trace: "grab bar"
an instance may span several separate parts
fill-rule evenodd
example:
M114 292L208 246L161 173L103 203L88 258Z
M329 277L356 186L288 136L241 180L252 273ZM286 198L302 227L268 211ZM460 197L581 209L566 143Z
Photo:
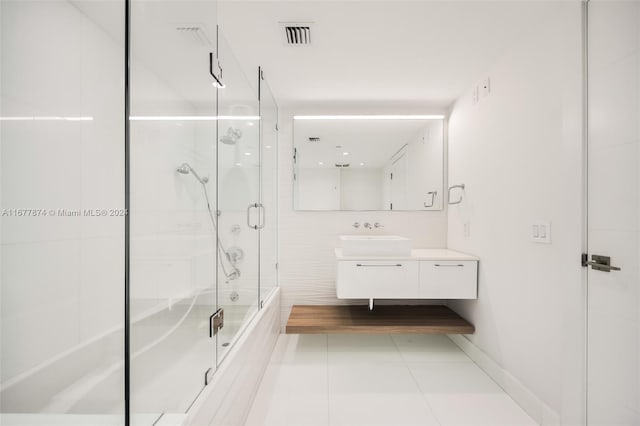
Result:
M258 203L252 203L254 204L250 204L247 209L247 226L250 228L258 230L258 225L251 225L250 216L250 212L252 208L258 208Z
M428 206L426 202L423 203L423 204L425 208L433 207L435 202L436 194L437 196L437 191L430 191L432 192L428 192L427 195L431 195L431 202Z
M461 203L463 199L462 194L460 197L457 201L451 201L451 191L454 189L459 188L463 190L463 192L465 188L465 184L458 184L460 185L456 185L449 187L448 192L448 204L451 205L459 204Z

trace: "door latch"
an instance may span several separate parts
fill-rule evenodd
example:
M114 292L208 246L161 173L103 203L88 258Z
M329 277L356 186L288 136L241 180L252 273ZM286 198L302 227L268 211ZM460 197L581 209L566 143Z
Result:
M224 312L222 308L219 308L214 314L210 316L210 338L216 335L220 329L224 327Z
M591 266L593 270L596 270L605 272L616 271L620 271L621 269L620 267L612 266L610 256L592 255L592 259L590 262L588 259L588 254L584 253L582 255L582 266L585 267Z

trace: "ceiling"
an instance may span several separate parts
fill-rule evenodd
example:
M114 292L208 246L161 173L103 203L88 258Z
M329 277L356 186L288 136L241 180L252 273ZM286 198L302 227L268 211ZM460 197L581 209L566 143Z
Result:
M227 0L219 2L219 23L243 68L249 76L259 64L265 71L266 77L280 105L367 105L385 103L396 103L446 108L478 79L508 49L512 47L523 34L539 24L542 18L553 10L553 2L529 1L264 1L251 2ZM281 21L313 21L311 46L289 46L285 44Z
M258 66L262 66L267 80L280 106L294 106L370 108L394 105L406 109L443 112L493 64L526 33L540 24L545 15L553 13L554 1L305 1L262 1L218 0L218 21L226 40L219 43L227 87L220 92L222 106L247 105L254 110ZM200 112L214 107L215 92L209 72L208 52L215 50L216 3L200 0L166 1L134 1L132 7L132 66L135 91L132 95L133 109L137 111L140 105L166 105L176 93ZM124 31L121 10L108 1L71 1L122 44ZM286 46L281 21L313 22L311 46ZM150 73L172 91L138 90ZM183 25L200 27L205 37L204 42L175 29Z

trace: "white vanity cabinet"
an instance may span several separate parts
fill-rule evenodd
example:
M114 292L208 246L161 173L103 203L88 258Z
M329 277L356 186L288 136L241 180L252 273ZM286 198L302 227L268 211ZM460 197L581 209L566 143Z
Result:
M445 249L430 249L412 250L409 256L368 257L364 256L344 256L341 249L336 249L337 269L336 292L339 299L355 298L362 299L473 299L477 298L478 259L473 256Z
M468 260L464 261L456 260L423 260L419 262L419 288L420 298L431 299L477 299L477 268L478 262L474 260Z
M346 283L347 285L337 285L337 298L414 298L419 292L419 262L402 260L390 261L363 261L338 261L337 283Z

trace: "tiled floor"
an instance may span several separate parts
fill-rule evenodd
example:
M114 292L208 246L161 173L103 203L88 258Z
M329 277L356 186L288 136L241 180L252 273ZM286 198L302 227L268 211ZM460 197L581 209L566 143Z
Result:
M448 425L527 426L537 424L494 382L453 343L446 336L430 335L284 335L280 336L245 426L413 426Z

